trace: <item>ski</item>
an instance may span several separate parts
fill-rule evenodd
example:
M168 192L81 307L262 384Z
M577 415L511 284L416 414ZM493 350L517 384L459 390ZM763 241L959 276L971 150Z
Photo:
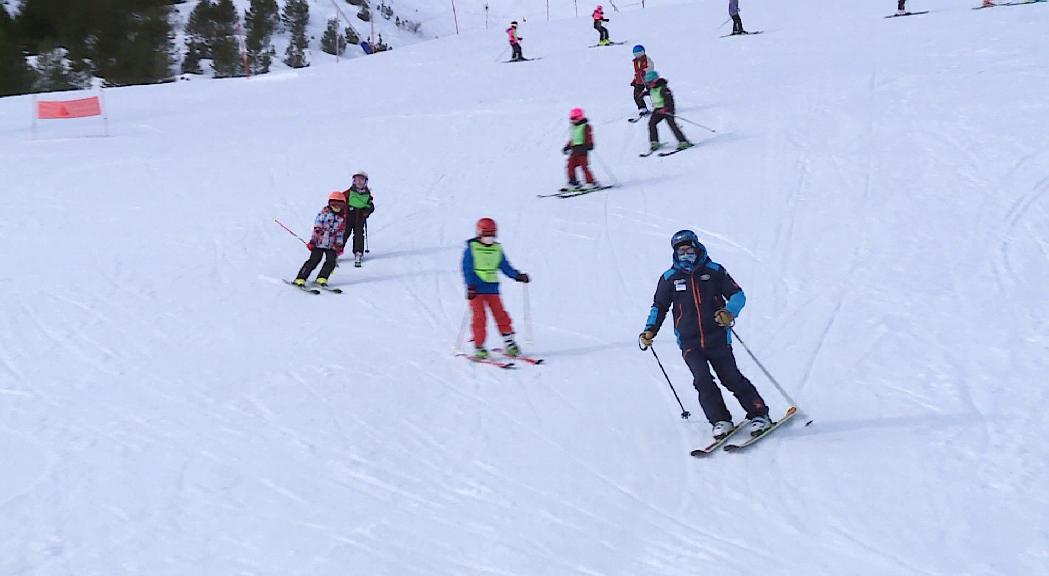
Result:
M629 118L626 120L630 123L636 123L648 117L651 114L644 114L646 115L641 115L634 117Z
M1016 6L1021 5L1043 3L1049 1L1049 0L1033 0L1029 1L1023 1L1001 2L989 5L983 5L976 7L971 8L974 10L1003 6Z
M320 290L308 287L304 285L300 286L291 281L285 280L287 279L282 279L285 283L289 285L297 288L304 292L305 292L317 295L321 294Z
M894 14L883 17L887 19L890 18L894 18L898 17L918 15L925 14L929 13L929 11L920 11L916 12L907 12L903 14Z
M655 149L650 149L649 151L645 152L639 154L639 158L640 157L646 158L651 156L657 152L658 150L662 148L661 144L660 147Z
M735 426L727 435L720 439L714 439L710 444L705 447L690 451L690 455L694 457L700 458L716 452L718 448L725 444L728 440L740 430L746 422L746 419Z
M533 58L524 58L516 60L510 59L512 60L503 61L503 63L507 63L524 62L540 60L543 58L541 57L537 57Z
M587 46L590 48L613 46L621 45L626 43L626 41L621 41L617 42L611 42L607 44L601 45L603 44L598 44Z
M535 365L540 365L544 363L544 359L522 354L515 356L510 356L501 348L492 348L493 351L513 360L520 360L527 363Z
M515 368L515 364L513 362L490 358L481 358L463 353L457 353L456 355L464 358L471 362L479 364L485 364L497 367L503 369L511 369Z
M344 292L341 288L318 284L314 283L313 287L318 288L321 290L329 292L336 294L341 294Z
M675 154L695 147L695 144L686 148L682 148L669 151L665 152L661 152L657 155L660 157L665 157L670 156Z
M753 31L738 33L732 33L720 36L721 38L725 38L735 36L741 36L756 35L761 34L765 31L761 30Z
M797 407L791 406L780 420L774 423L760 435L748 438L747 440L739 444L726 444L723 449L727 452L735 452L740 451L754 444L768 435L782 425L790 421L797 413Z
M537 198L550 198L555 197L564 199L584 195L591 193L609 189L615 187L612 185L607 185L590 188L583 188L579 189L571 188L562 188L558 193L544 194L537 194Z

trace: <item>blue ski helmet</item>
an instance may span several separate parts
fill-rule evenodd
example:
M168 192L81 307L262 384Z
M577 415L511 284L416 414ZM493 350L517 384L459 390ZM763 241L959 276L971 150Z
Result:
M673 251L673 260L675 268L690 272L696 268L703 265L708 260L706 248L699 240L696 234L692 231L687 229L679 231L673 235L671 241ZM696 257L694 261L685 260L679 259L677 252L678 247L688 245L693 247L696 252Z
M646 83L652 82L659 79L659 75L657 71L653 70L648 70L645 74L644 79Z
M635 57L640 54L644 54L645 53L645 49L643 45L638 44L633 47L632 51L635 56Z

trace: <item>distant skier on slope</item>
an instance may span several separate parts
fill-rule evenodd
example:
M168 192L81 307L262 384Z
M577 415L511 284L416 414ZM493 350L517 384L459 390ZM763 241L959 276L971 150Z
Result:
M323 258L324 264L318 274L316 283L320 285L327 285L329 277L336 267L338 254L343 251L347 223L345 195L341 192L332 192L329 196L328 203L318 214L315 220L311 241L306 245L310 252L310 257L301 267L294 282L296 286L303 287L310 275Z
M631 84L634 90L633 95L634 101L637 106L639 117L644 117L650 113L643 96L648 94L645 82L645 73L649 70L654 70L654 61L646 55L644 46L640 45L633 46L633 67L634 75Z
M517 29L518 25L517 21L512 21L509 28L506 30L512 51L511 61L517 61L526 60L523 56L522 50L520 42L523 38L517 35Z
M609 19L605 18L602 5L597 5L592 15L595 30L599 31L599 37L598 46L606 46L610 44L609 35L608 30L603 25L604 22L609 22Z
M710 260L705 247L692 230L681 230L672 236L673 266L659 278L650 312L644 330L638 337L642 349L650 347L669 310L673 306L674 329L684 359L692 373L702 409L712 426L715 439L721 439L733 431L732 417L708 368L713 367L722 386L732 392L746 412L752 437L759 435L772 425L766 404L754 386L738 369L732 349L729 328L744 306L746 299L742 290L723 267Z
M694 146L684 135L675 120L675 104L673 95L667 84L666 79L660 77L657 71L650 69L645 74L645 81L654 109L648 123L651 150L655 151L664 145L659 141L657 125L662 121L666 121L678 142L677 149L682 150Z
M361 267L365 248L365 232L367 224L367 220L375 210L374 200L368 184L368 175L366 171L361 170L354 173L351 187L344 192L345 200L349 207L347 230L347 238L352 232L353 238L352 248L354 255L354 267Z
M592 129L581 108L575 108L570 111L569 117L570 121L570 138L561 151L569 156L567 164L568 186L577 189L582 189L577 176L577 168L581 168L587 184L592 188L600 187L589 168L588 155L594 147Z
M730 17L733 22L733 29L731 35L735 35L748 34L748 32L744 30L741 18L738 4L738 0L729 0L728 9Z
M487 331L486 305L490 311L504 340L506 356L517 357L522 351L515 341L511 318L504 308L499 292L499 271L518 282L527 283L531 280L528 275L515 269L506 258L501 245L495 241L497 234L496 222L490 218L480 218L476 224L476 236L467 241L462 261L462 269L472 316L471 324L475 348L474 357L480 359L488 359L489 353L485 346Z

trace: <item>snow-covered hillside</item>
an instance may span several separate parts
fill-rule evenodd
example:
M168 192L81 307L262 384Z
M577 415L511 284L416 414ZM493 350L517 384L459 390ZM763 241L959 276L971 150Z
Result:
M719 39L724 3L706 2L623 12L610 24L623 46L596 49L587 17L529 23L523 50L541 61L506 66L502 30L479 31L344 63L249 78L108 90L110 138L98 138L96 120L41 125L39 140L30 141L30 96L0 99L0 575L608 575L1049 575L1049 450L1043 447L1049 366L1049 71L1043 50L1049 4L974 11L954 0L911 0L928 15L885 20L895 2L747 2L743 22L763 36ZM690 226L748 292L736 329L815 423L785 428L743 455L687 456L710 436L667 325L655 345L693 419L684 422L654 360L636 347L657 278L670 263L669 236ZM450 355L465 307L459 255L479 216L495 217L511 261L532 276L533 346L548 364L504 372ZM301 244L274 224L275 216L305 234L328 195L362 167L370 172L377 205L364 269L343 264L334 277L346 294L305 295L285 286L307 255ZM667 158L638 158L647 143L643 125L631 125L630 45L641 41L675 91L681 116L719 129L715 137L683 124L698 148ZM595 128L597 176L620 187L570 200L535 198L562 185L568 109L584 106ZM788 406L740 348L739 364L779 415ZM506 282L503 295L522 330L522 286Z

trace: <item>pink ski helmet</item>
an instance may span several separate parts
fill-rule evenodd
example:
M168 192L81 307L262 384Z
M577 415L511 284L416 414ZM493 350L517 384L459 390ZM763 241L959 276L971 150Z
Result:
M571 121L576 121L580 120L584 118L584 111L579 107L571 109L569 117Z

